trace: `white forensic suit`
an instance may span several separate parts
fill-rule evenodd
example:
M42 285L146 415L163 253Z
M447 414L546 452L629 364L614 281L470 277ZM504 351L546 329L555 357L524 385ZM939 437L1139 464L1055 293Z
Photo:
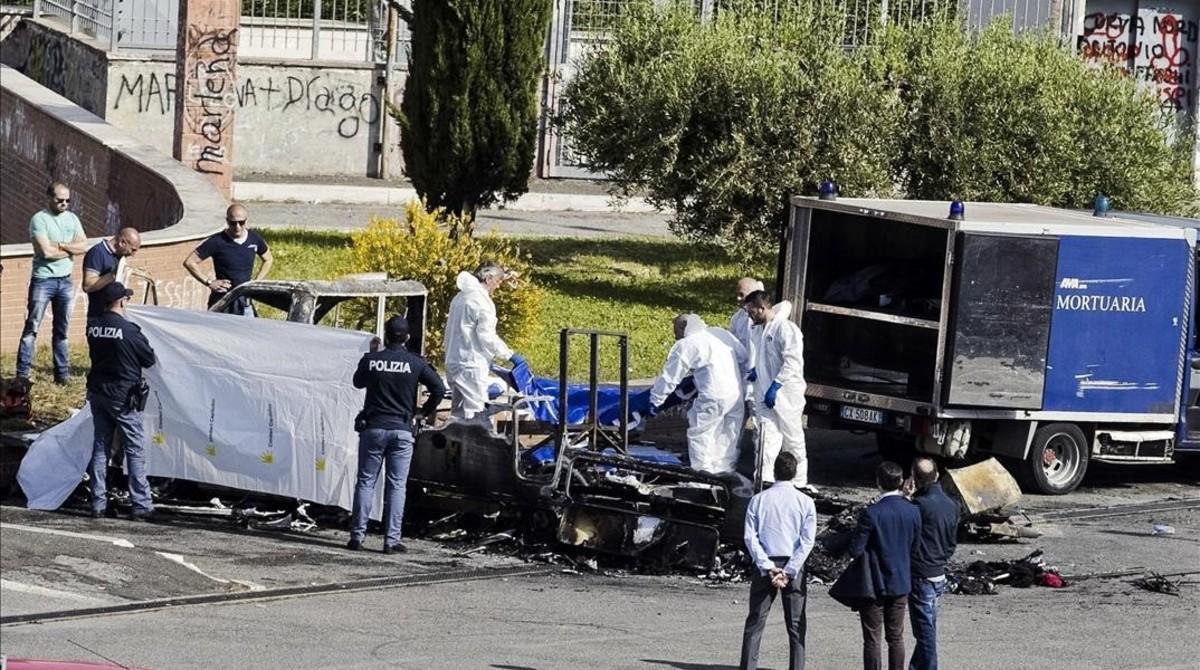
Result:
M733 472L737 461L737 447L744 421L744 378L748 361L745 349L729 331L716 327L706 327L703 321L697 318L688 322L682 339L677 340L672 347L659 377L651 388L650 403L656 407L662 404L673 390L689 373L693 375L697 392L688 414L689 427L687 433L691 469L717 474Z
M761 476L764 483L774 482L773 468L775 459L781 449L794 455L797 461L797 472L793 482L799 488L807 485L807 458L802 419L805 402L806 385L803 374L803 339L800 327L790 320L791 302L784 301L774 306L775 314L771 321L754 328L757 378L754 384L754 396L761 449ZM768 408L765 403L766 392L773 382L781 383L774 408Z
M752 329L754 325L748 313L744 309L740 309L731 317L729 330L746 350L748 363L744 366L747 372L755 367L757 358L755 350L755 336ZM752 385L746 384L746 401L752 401L754 390Z
M456 282L459 292L451 302L444 338L445 364L448 384L452 394L451 417L469 420L485 417L484 411L488 395L490 364L494 358L509 359L514 353L496 333L497 319L495 305L486 289L471 272L459 272Z

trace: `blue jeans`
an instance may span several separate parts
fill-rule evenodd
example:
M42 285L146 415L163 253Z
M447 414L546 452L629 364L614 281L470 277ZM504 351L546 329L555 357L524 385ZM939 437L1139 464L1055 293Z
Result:
M937 666L936 620L938 599L946 591L948 581L932 582L927 579L914 577L908 600L908 605L912 630L915 640L915 649L909 665L909 670L936 670Z
M144 453L145 442L142 412L125 409L126 398L114 399L99 393L89 393L88 399L93 416L94 434L93 450L88 472L91 480L91 506L94 511L103 512L107 506L107 464L114 433L119 430L122 436L129 478L129 483L133 514L138 516L149 514L153 509L150 490L145 470Z
M53 323L53 345L54 373L56 379L63 379L69 376L68 359L68 344L67 337L70 313L73 305L74 293L71 277L31 278L28 294L27 316L19 343L16 372L18 377L29 378L35 349L37 333L48 305L52 307Z
M386 476L383 518L385 526L385 546L394 545L400 541L408 475L413 453L413 435L406 430L366 429L360 433L359 442L358 473L353 502L351 538L361 542L365 536L376 484L381 468L386 460Z

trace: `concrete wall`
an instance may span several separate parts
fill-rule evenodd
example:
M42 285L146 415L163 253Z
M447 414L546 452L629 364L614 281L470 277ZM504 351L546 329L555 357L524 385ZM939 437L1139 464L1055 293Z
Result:
M239 58L234 96L234 168L237 173L267 173L283 175L320 175L375 176L382 122L390 123L391 162L397 175L402 164L396 124L384 113L376 70L371 65L356 63L307 62ZM59 31L54 24L26 19L0 46L0 61L75 101L115 126L129 131L166 154L171 155L174 124L175 57L135 56L123 53L107 54ZM401 102L402 84L395 84L394 104ZM87 74L73 74L76 67Z
M130 265L148 271L159 281L159 304L203 310L207 292L184 272L181 263L202 238L222 228L225 203L207 179L8 67L0 67L0 217L3 221L0 255L4 270L0 277L0 351L10 353L16 350L25 314L32 248L28 241L26 224L31 216L45 205L44 191L50 181L63 180L72 190L72 206L83 222L86 234L96 241L125 225L144 231L142 248ZM81 341L87 306L80 287L81 271L77 261L74 276L78 298L72 313L70 335L74 341ZM51 316L47 316L39 332L49 334ZM139 281L130 286L141 294Z
M84 37L73 39L62 33L45 29L40 23L25 18L19 22L0 44L0 62L20 72L92 113L103 117L108 91L107 53Z
M265 63L243 60L238 64L238 77L234 94L234 163L237 173L371 175L378 160L376 145L384 116L374 70L366 66ZM170 153L174 119L174 62L114 59L109 62L109 86L105 120L121 128L134 129L152 145ZM393 151L393 160L402 160L398 150ZM394 122L392 138L399 137Z

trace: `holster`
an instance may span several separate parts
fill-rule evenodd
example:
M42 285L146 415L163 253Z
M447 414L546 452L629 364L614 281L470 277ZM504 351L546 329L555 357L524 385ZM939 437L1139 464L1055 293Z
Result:
M144 411L150 392L149 386L144 377L136 384L130 388L126 402L126 409L139 412Z

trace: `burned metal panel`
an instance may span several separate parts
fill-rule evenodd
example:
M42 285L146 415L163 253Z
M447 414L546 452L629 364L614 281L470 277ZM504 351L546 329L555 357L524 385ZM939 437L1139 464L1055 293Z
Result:
M560 523L557 539L564 544L591 549L600 552L621 555L675 567L706 568L711 566L719 544L718 532L714 527L678 521L630 511L587 505L569 505L564 510Z
M516 497L522 492L515 471L513 447L505 438L478 424L462 422L451 422L439 429L429 429L421 432L415 442L409 477L415 482L430 485L440 490L454 491L492 500L498 500Z
M949 356L951 362L946 387L947 403L951 405L1027 409L1041 409L1059 241L1055 238L1033 238L980 234L959 234L957 243L959 251Z

